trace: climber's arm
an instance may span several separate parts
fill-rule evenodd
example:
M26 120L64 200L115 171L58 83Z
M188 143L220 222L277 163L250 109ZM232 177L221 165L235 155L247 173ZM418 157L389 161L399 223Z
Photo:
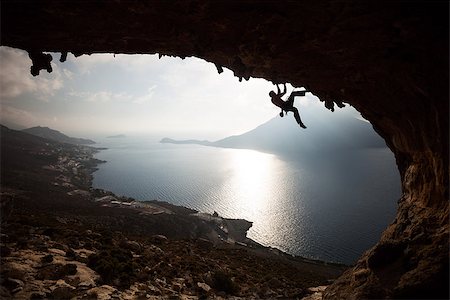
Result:
M284 90L281 94L280 91L280 90L278 86L277 84L278 91L278 95L281 97L285 95L287 90L286 88L286 84L283 84L284 88Z

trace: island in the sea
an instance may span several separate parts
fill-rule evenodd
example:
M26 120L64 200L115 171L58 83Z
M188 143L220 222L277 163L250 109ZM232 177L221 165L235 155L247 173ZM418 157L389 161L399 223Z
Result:
M195 144L207 146L215 146L215 144L216 143L205 140L202 140L204 141L189 139L191 140L176 140L169 138L166 137L166 138L161 139L160 143L180 144Z
M123 134L119 134L115 135L107 136L107 138L124 138L127 136Z
M307 154L330 151L334 153L338 150L348 151L352 149L377 148L382 148L386 147L384 140L376 134L370 124L359 119L342 116L338 115L329 117L334 118L333 122L324 122L317 119L324 114L323 113L315 115L312 109L303 115L312 125L305 130L299 128L297 124L294 120L288 120L276 117L243 134L230 136L216 141L198 140L194 139L182 140L178 140L166 137L159 141L160 143L183 144L193 144L223 148L250 149L259 151L284 155L293 153L298 157L298 153Z

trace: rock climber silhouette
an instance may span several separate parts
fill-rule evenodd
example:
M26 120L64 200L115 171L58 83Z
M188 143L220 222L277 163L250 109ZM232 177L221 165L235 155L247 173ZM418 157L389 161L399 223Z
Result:
M271 102L275 105L281 108L280 116L283 117L284 115L283 111L287 114L288 110L294 113L294 117L299 125L303 128L307 128L306 127L301 120L299 113L297 108L293 106L294 102L294 98L297 96L305 96L306 91L293 91L289 96L287 101L282 100L282 95L283 97L286 93L286 84L282 84L284 85L284 90L282 93L281 91L278 84L277 85L277 93L273 92L275 91L270 91L269 94L271 98Z

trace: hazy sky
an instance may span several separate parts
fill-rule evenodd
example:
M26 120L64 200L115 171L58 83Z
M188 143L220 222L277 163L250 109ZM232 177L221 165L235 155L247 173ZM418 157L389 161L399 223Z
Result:
M278 115L279 109L270 102L269 91L275 88L273 84L263 79L252 79L240 83L227 68L222 74L218 74L214 64L195 58L184 59L165 57L158 59L157 55L114 55L110 54L84 55L77 58L69 54L66 62L59 63L59 54L53 54L52 74L43 70L38 77L33 77L30 73L31 62L26 51L0 46L0 75L1 123L14 127L48 126L68 134L87 137L100 135L153 133L183 137L217 139L247 131ZM316 98L310 94L295 102L297 107L320 104Z

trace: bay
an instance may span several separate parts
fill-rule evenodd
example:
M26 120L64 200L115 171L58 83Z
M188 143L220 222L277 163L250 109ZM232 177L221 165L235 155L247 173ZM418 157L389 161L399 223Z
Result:
M275 247L288 253L314 259L351 264L366 250L376 243L382 232L394 218L397 200L400 196L400 181L393 154L386 148L367 148L329 155L322 154L310 157L278 155L243 149L230 149L191 145L160 144L155 137L105 139L98 145L109 149L100 151L95 157L106 161L94 174L93 186L111 191L117 194L141 200L160 200L210 213L217 212L224 217L245 219L254 223L248 233L249 237L266 246Z

